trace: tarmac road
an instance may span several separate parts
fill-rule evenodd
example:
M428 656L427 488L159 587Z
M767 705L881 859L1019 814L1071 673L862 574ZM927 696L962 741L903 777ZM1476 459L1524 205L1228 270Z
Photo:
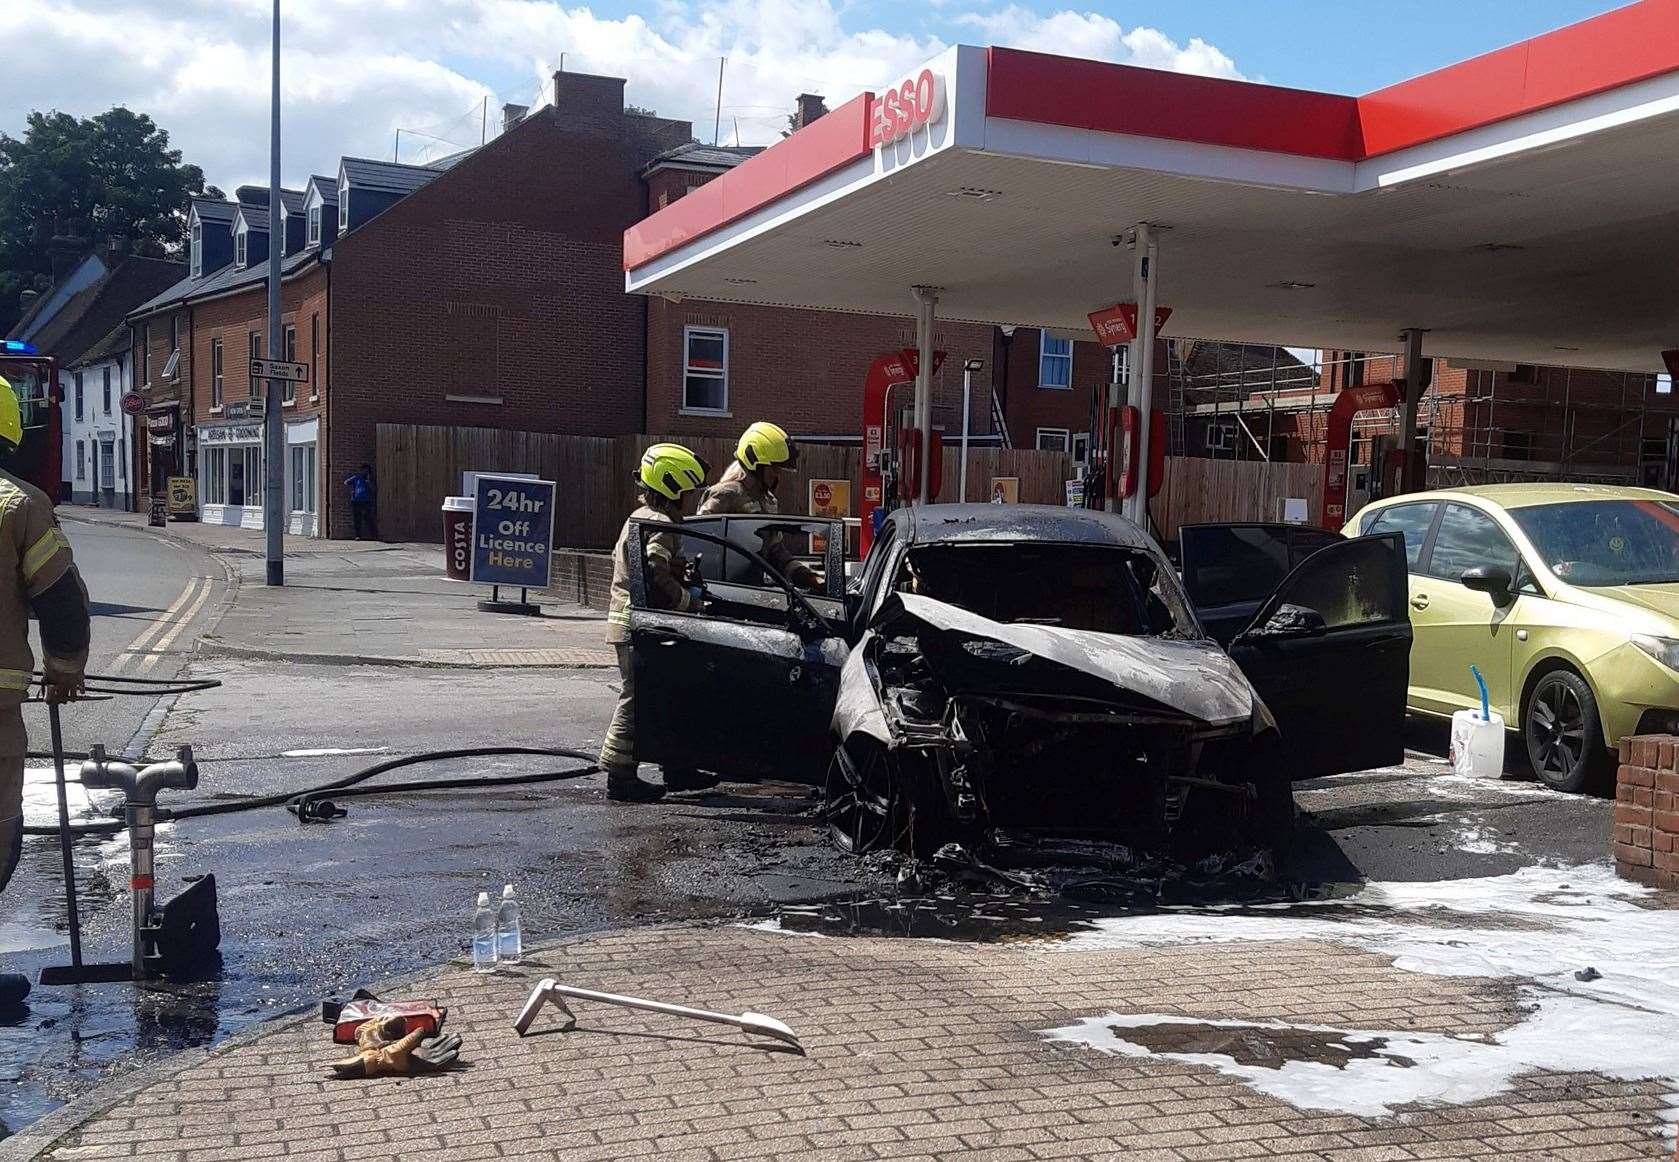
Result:
M521 897L528 941L687 917L733 917L811 901L890 900L896 891L880 871L832 851L812 817L809 791L785 784L730 785L648 806L612 805L595 777L503 789L346 800L347 819L303 827L281 808L181 822L159 835L158 893L163 900L180 891L182 875L214 871L220 892L224 959L220 970L198 984L143 990L127 985L35 991L29 1011L0 1033L1 1122L20 1126L101 1080L187 1046L208 1044L267 1016L463 955L475 893L513 882ZM311 664L200 657L186 673L223 680L221 688L181 697L149 743L154 757L190 741L203 763L201 789L177 802L300 789L397 755L476 745L543 745L593 751L610 712L616 674L600 670L463 669ZM1281 863L1282 890L1339 892L1366 880L1421 880L1493 875L1541 860L1572 863L1603 857L1611 805L1553 794L1525 781L1468 784L1421 752L1444 742L1419 725L1406 767L1315 781L1296 791L1305 816L1297 841ZM130 671L155 656L147 675L172 674L221 599L213 558L125 531L69 527L97 599L120 580L127 610L102 609L95 656ZM128 924L120 843L84 846L89 958L127 958ZM30 918L56 912L56 850L44 849L29 890L8 890L2 904ZM199 575L211 577L212 590L186 628L131 649ZM138 726L141 710L104 705L78 722L76 739L113 741ZM435 768L438 777L563 767L548 760L462 760ZM31 973L66 956L56 945L6 956L4 967ZM1000 909L988 902L971 912L1019 918L1020 906ZM177 620L197 604L196 595L176 609ZM984 921L960 930L984 936Z

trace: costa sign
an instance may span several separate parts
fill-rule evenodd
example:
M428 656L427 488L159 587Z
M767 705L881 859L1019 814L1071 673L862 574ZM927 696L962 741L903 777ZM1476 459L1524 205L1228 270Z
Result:
M943 76L924 68L919 74L876 96L871 101L869 111L869 145L871 149L894 142L940 120L944 113L945 89Z

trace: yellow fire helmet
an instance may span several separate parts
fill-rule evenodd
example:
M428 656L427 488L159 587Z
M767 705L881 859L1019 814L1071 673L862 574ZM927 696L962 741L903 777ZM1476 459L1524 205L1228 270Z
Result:
M644 453L636 476L643 485L673 501L679 500L683 493L703 485L706 472L703 462L689 449L676 443L661 443L650 446Z
M0 376L0 439L14 449L20 446L23 438L21 410L16 391L5 377Z
M787 464L790 468L797 464L797 446L780 426L769 422L759 421L749 426L740 438L736 454L738 460L749 469L755 469L763 465Z

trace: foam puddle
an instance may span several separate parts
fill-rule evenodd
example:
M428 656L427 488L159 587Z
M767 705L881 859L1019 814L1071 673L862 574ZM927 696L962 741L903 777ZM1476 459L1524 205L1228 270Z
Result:
M1563 868L1530 867L1506 876L1428 883L1373 884L1337 904L1358 906L1354 915L1314 916L1315 903L1174 912L1100 920L1050 951L1055 953L1211 942L1314 940L1341 942L1387 958L1400 970L1432 975L1517 979L1528 1011L1519 1024L1482 1040L1425 1033L1110 1013L1044 1032L1050 1038L1131 1057L1162 1057L1207 1065L1300 1108L1373 1117L1407 1102L1463 1103L1507 1091L1516 1075L1537 1070L1596 1073L1613 1079L1666 1081L1679 1091L1679 911L1641 907L1650 890L1618 879L1606 865ZM1237 1031L1260 1040L1282 1032L1332 1038L1345 1047L1380 1046L1339 1060L1288 1059L1259 1064L1239 1052L1210 1050L1212 1042L1169 1042L1148 1031L1177 1023ZM1589 965L1602 975L1582 981L1575 974Z

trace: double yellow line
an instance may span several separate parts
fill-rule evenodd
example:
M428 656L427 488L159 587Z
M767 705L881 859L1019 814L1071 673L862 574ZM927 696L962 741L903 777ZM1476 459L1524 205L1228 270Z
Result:
M208 577L193 577L181 593L162 615L137 636L122 653L115 658L110 667L112 675L121 673L125 667L134 666L131 676L142 676L150 671L202 609L212 592L212 579Z

